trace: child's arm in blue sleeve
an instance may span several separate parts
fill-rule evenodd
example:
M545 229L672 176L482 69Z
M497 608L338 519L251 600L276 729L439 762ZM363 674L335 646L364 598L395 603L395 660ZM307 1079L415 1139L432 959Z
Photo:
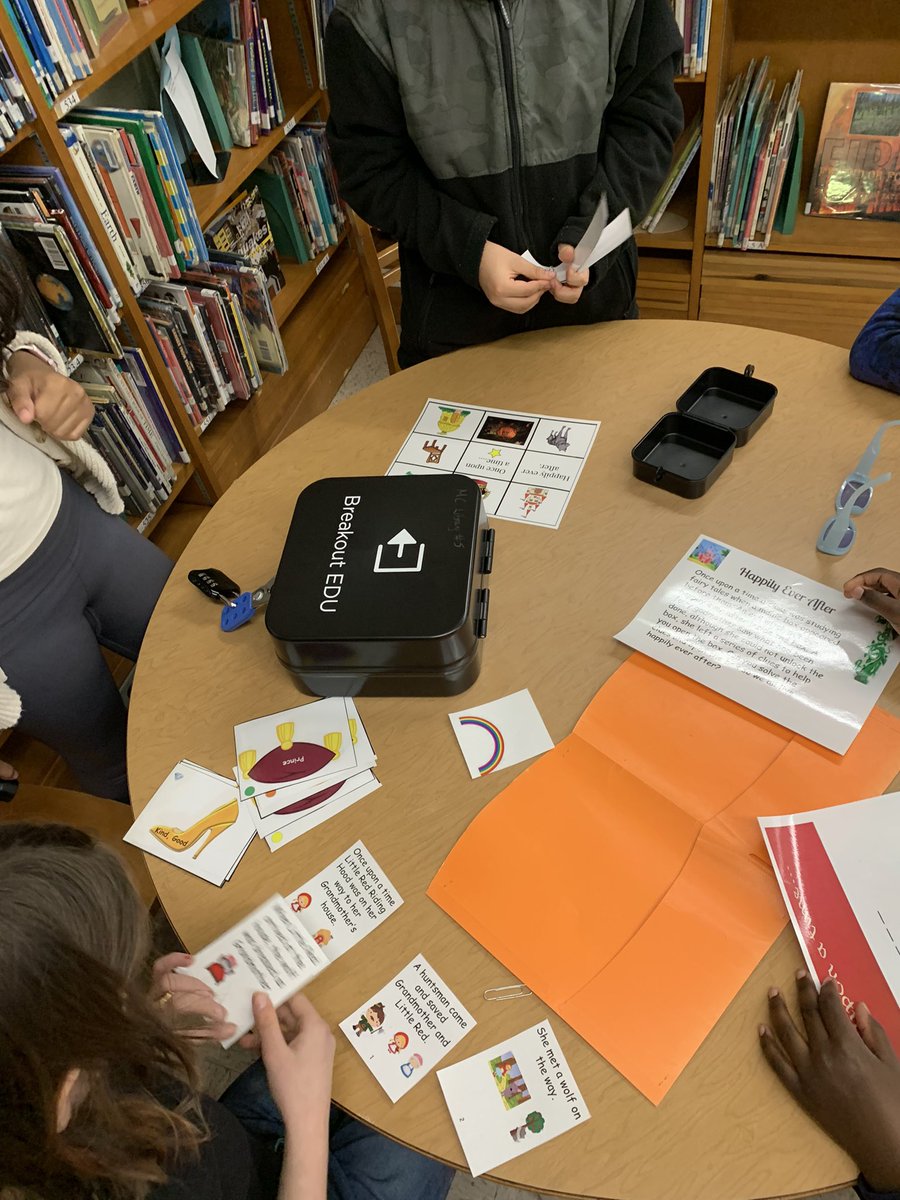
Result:
M870 318L857 337L851 350L849 363L851 374L859 380L900 393L900 289L891 295Z

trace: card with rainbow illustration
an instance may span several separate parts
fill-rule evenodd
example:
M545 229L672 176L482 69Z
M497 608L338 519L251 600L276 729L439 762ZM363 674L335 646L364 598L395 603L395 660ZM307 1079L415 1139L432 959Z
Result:
M554 744L528 689L523 689L504 698L449 714L452 727L472 778L476 779L543 753L552 748Z

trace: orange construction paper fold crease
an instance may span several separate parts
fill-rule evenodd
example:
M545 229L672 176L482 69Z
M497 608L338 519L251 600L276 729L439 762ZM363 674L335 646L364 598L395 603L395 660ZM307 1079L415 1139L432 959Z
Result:
M900 721L876 708L844 757L824 749L637 653L625 661L593 699L570 736L526 770L477 815L447 857L427 894L655 1104L664 1096L788 920L755 817L791 813L860 799L882 792L900 768Z

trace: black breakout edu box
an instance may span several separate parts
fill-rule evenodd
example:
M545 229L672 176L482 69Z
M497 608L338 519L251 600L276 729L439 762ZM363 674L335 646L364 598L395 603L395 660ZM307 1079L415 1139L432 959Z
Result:
M481 640L486 636L489 593L483 577L491 572L494 534L488 525L479 487L466 476L451 474L321 479L305 489L298 499L266 613L266 625L275 642L278 656L303 689L320 696L393 695L454 695L471 687L480 672Z

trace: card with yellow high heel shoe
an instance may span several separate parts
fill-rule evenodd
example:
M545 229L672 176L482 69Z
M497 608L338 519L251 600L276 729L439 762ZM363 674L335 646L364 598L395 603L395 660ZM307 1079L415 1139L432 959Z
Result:
M234 731L241 799L249 799L299 783L318 783L337 773L358 769L356 751L346 705L342 698L328 698L239 724Z
M235 782L183 759L171 771L139 815L124 840L146 852L220 887L230 876L255 835L255 826L247 807L241 804Z

